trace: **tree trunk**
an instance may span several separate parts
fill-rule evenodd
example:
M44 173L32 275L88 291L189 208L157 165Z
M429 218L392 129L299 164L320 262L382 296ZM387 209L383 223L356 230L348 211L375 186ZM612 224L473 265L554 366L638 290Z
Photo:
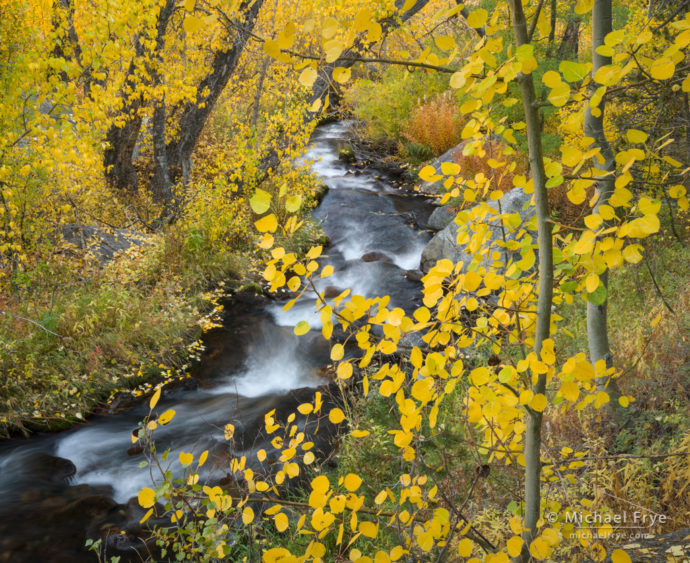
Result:
M181 113L178 123L177 139L167 144L167 155L170 179L174 184L181 180L187 184L191 170L191 157L205 124L219 97L236 68L257 19L263 0L250 0L242 3L241 10L245 18L242 26L237 26L237 33L232 46L226 49L217 51L214 56L210 72L200 83L197 89L199 94L207 91L207 94L194 102L187 102L184 107L180 109Z
M594 138L594 146L599 148L602 162L595 158L595 166L600 173L596 186L597 202L593 212L598 213L601 206L607 204L615 188L615 160L613 152L606 137L604 128L605 102L603 99L598 106L599 113L595 116L588 103L586 104L584 128L585 136ZM613 363L608 340L607 319L607 298L602 305L587 302L587 330L590 358L593 364L601 360L605 361L607 367L611 367ZM612 31L612 11L611 0L595 0L592 13L592 59L593 63L592 76L603 66L611 64L611 59L596 52L597 47L604 44L604 37ZM617 419L621 413L621 408L618 402L620 391L615 380L607 381L606 377L595 380L599 391L606 391L610 397L609 408ZM600 282L608 290L608 272L606 269L600 276ZM599 86L593 81L593 88Z
M553 47L555 37L555 31L557 20L557 0L551 0L550 9L550 29L548 39L548 48L550 54Z
M558 51L558 58L563 59L572 59L577 57L579 49L579 36L580 20L576 17L573 19L569 20L563 35Z
M539 280L536 327L534 339L534 351L539 358L543 342L550 337L550 330L553 284L552 227L548 202L542 148L541 130L533 79L531 74L519 78L526 123L530 169L533 181L538 233ZM519 559L524 562L530 560L529 546L535 534L540 514L541 437L542 413L528 408L528 414L525 435L525 505L523 538L525 543ZM528 34L526 20L521 0L510 0L516 42L518 47L528 43ZM540 374L532 388L534 394L545 393L546 383L546 374Z
M142 95L137 93L141 85L140 70L146 50L146 39L139 35L135 38L135 56L130 62L121 96L123 100L123 106L120 113L125 123L113 123L109 128L106 135L107 147L104 152L104 163L106 179L111 186L122 191L136 191L138 185L137 170L133 163L136 144L140 133L142 122L140 111L143 106ZM168 23L174 9L174 0L167 0L158 16L155 41L157 52L153 54L154 60L159 58L164 41L164 37ZM145 69L150 83L160 79L156 68L152 69L150 65Z

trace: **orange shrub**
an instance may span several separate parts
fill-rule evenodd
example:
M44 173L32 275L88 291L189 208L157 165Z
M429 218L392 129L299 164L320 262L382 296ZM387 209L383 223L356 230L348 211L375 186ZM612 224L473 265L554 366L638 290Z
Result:
M404 139L413 143L418 143L430 147L436 156L441 154L458 144L461 140L461 128L460 115L454 99L450 93L446 93L418 106L413 112L401 134Z

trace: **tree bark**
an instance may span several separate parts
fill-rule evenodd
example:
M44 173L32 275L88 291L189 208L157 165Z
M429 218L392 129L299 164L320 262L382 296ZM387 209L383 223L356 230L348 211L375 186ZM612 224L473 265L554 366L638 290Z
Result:
M553 47L555 37L555 31L557 20L557 0L551 0L550 9L550 29L548 39L548 46L549 52L550 54Z
M586 105L584 128L584 135L594 139L594 146L599 148L601 160L595 159L595 166L599 173L596 188L597 202L593 212L598 213L601 206L607 204L615 188L615 157L605 134L604 125L605 103L603 99L598 106L598 116L594 114L589 104ZM608 340L607 315L608 296L602 305L587 302L587 331L591 364L603 360L608 368L614 365ZM602 66L611 64L611 58L597 53L596 48L604 44L604 37L612 31L612 11L611 0L595 0L592 13L592 59L593 63L592 78ZM621 408L618 402L620 392L616 381L598 377L596 383L599 390L607 392L610 396L609 409L616 419L621 415ZM601 284L608 290L608 269L599 275ZM599 86L593 81L593 88Z
M571 59L577 57L579 48L579 33L580 21L577 17L569 20L563 35L558 51L558 57L562 59Z
M122 191L135 191L138 186L137 170L133 163L136 144L141 130L142 120L140 113L144 103L141 95L136 92L141 85L140 70L144 65L149 83L160 81L159 70L144 62L146 51L144 38L139 34L135 39L135 56L130 62L121 96L123 100L123 107L120 113L125 123L115 123L110 126L106 135L107 147L104 152L104 162L106 179L112 187ZM156 28L155 46L156 51L152 54L153 64L159 63L167 27L175 8L175 0L166 0L159 13Z
M519 78L527 132L530 169L533 180L538 232L539 276L536 328L534 339L534 352L540 358L543 342L550 337L550 329L553 286L552 227L548 202L542 148L541 130L533 79L531 74ZM526 561L530 560L529 546L535 534L540 514L541 437L542 413L528 409L525 437L525 506L523 539L525 543L519 561ZM528 44L527 24L521 0L510 0L514 30L517 46ZM545 393L546 383L546 374L540 374L532 388L534 394Z
M244 26L237 26L237 34L231 47L217 51L214 55L209 74L201 81L197 89L198 94L208 93L194 102L187 102L181 110L177 130L177 137L167 145L167 155L170 179L173 184L181 180L187 184L191 170L191 157L204 126L219 97L236 68L248 40L256 22L263 0L250 0L242 3L241 12L245 18Z

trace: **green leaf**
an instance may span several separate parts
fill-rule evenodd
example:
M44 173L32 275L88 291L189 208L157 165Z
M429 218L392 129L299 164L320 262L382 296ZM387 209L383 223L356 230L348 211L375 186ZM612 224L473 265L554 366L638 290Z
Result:
M606 287L601 283L594 292L586 294L586 299L590 302L596 305L601 305L605 303L607 298L607 292Z
M564 61L559 64L559 69L566 81L571 82L577 82L583 79L589 72L591 65L569 61Z

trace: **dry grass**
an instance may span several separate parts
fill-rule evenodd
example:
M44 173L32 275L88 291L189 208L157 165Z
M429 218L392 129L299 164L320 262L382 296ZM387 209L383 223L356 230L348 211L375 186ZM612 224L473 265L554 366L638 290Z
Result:
M408 121L405 128L401 134L407 141L424 145L430 147L436 156L440 155L458 144L461 140L461 125L460 114L455 101L450 93L446 93L419 105L414 111Z

